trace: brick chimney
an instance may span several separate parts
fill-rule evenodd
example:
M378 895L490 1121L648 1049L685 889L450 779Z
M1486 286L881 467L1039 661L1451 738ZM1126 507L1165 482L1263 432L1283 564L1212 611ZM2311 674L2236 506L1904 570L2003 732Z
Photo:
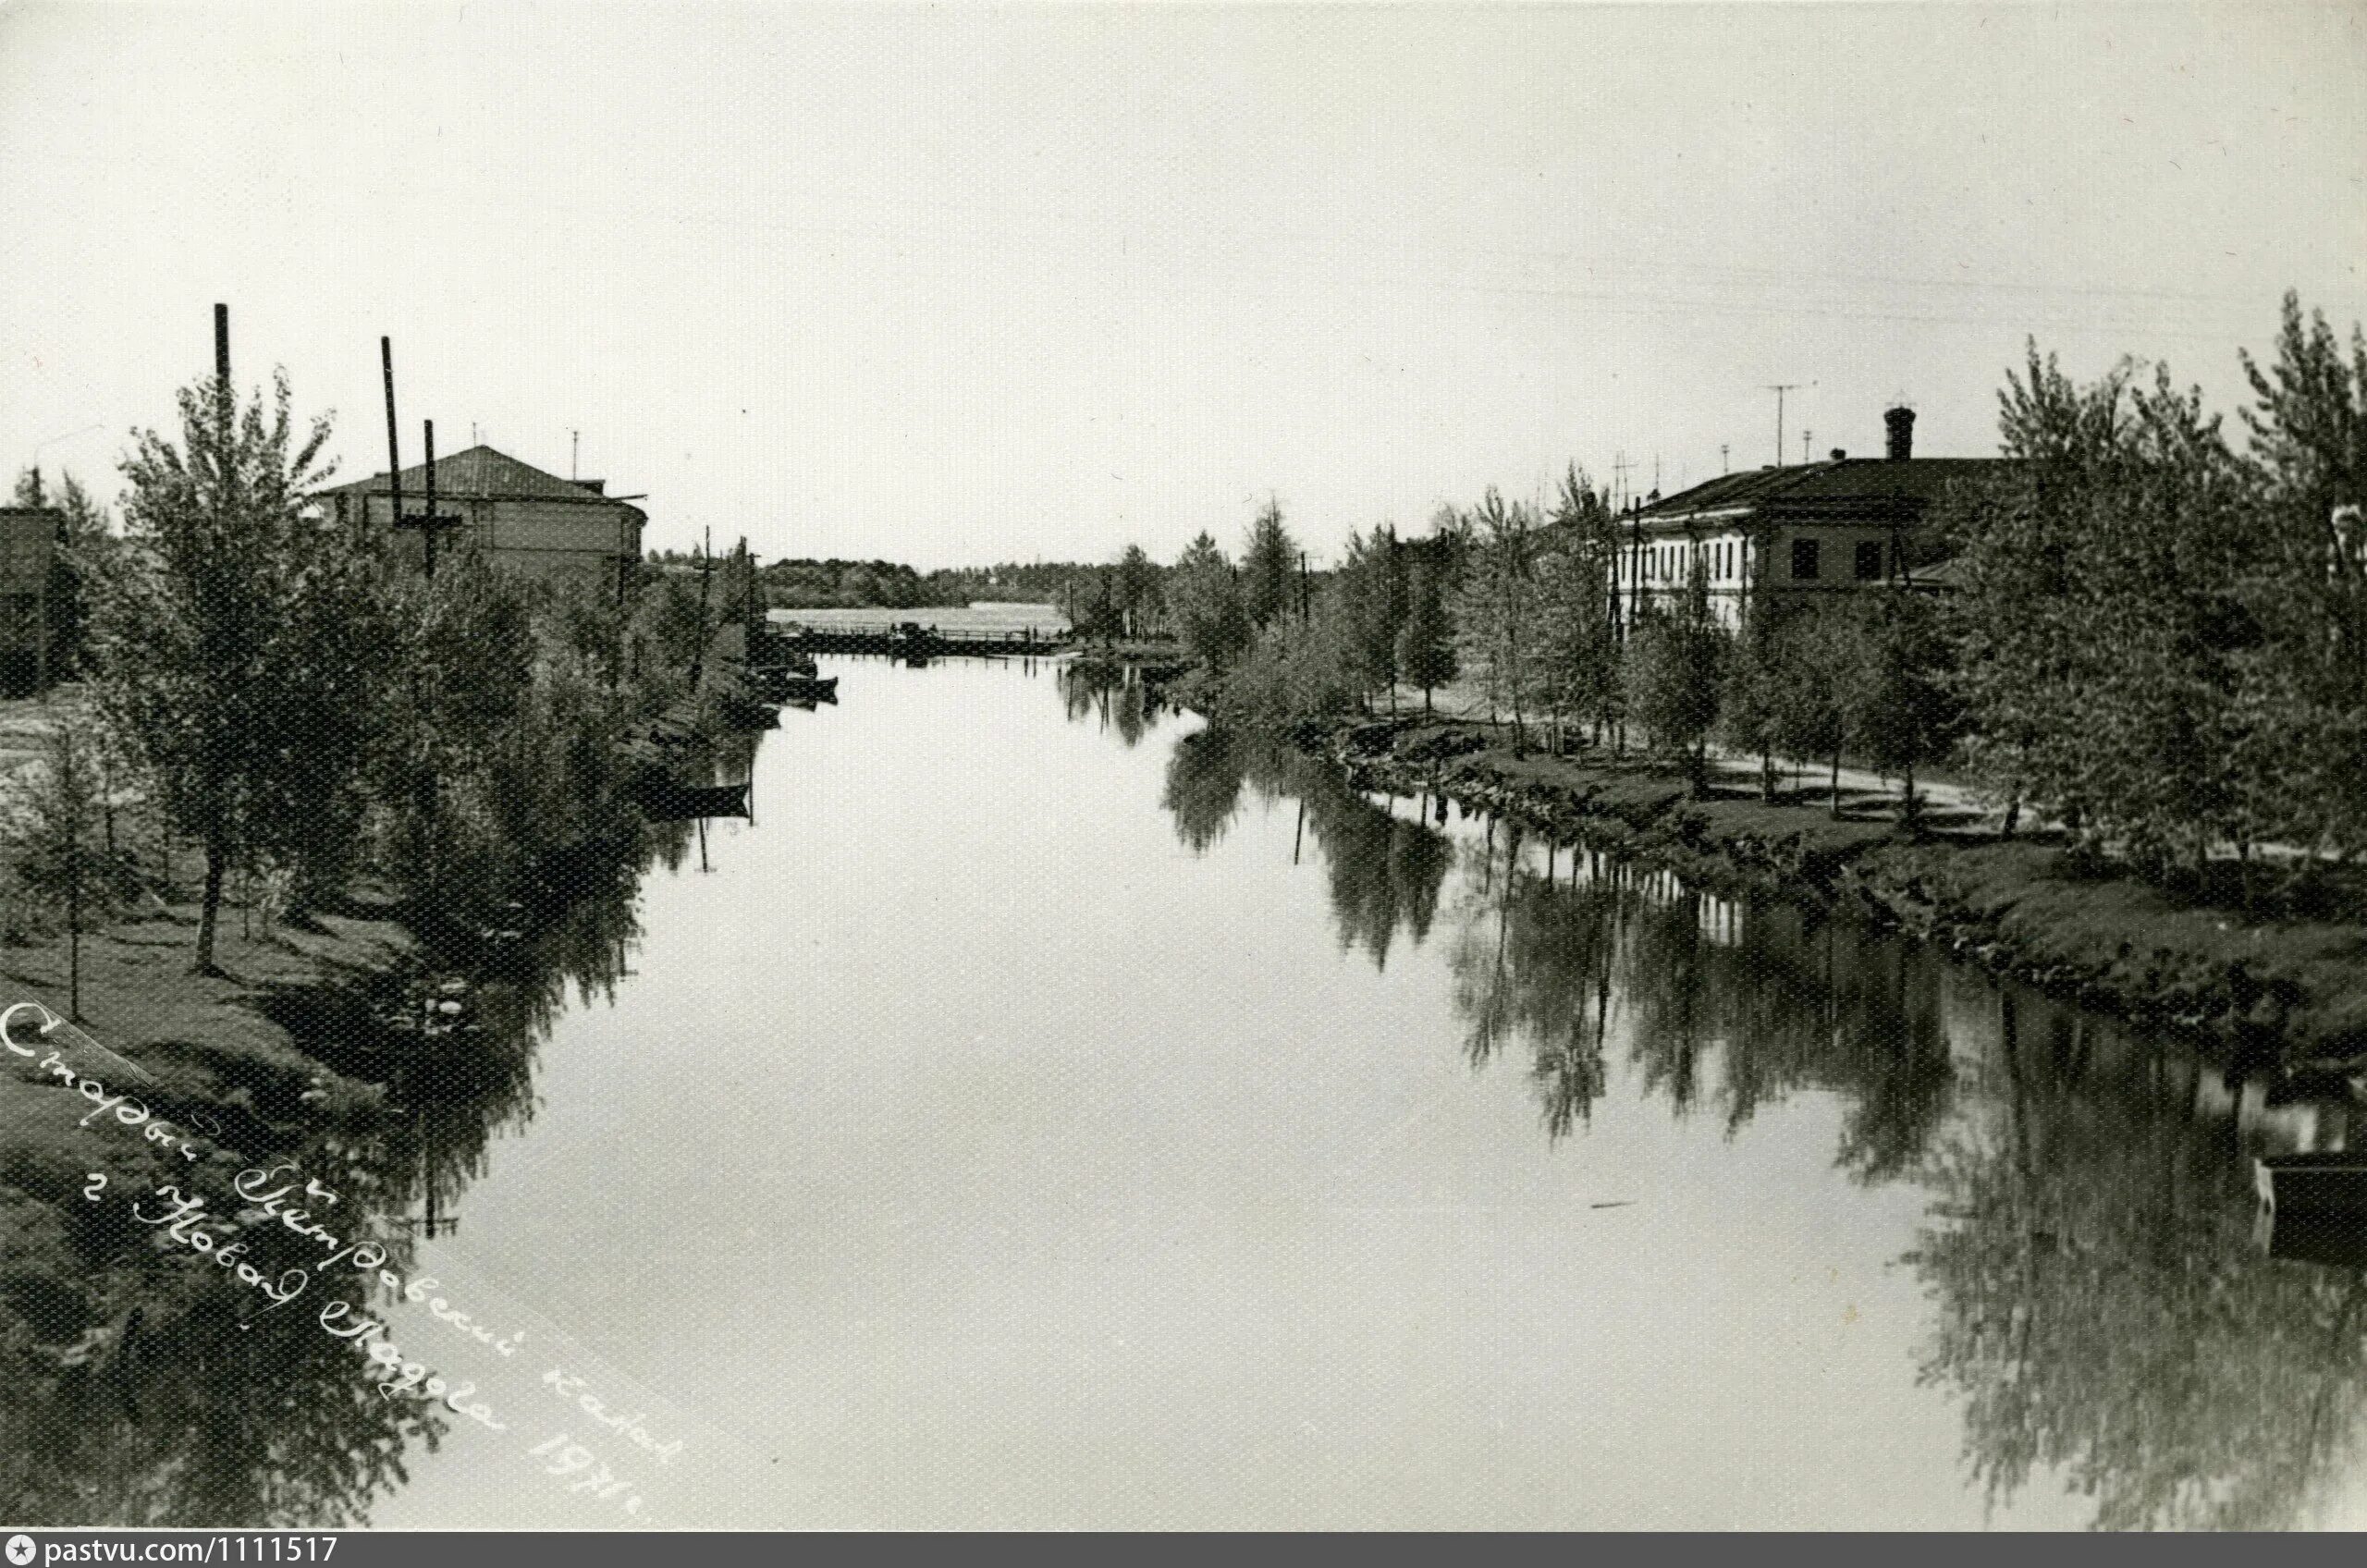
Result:
M1885 411L1884 418L1887 433L1887 458L1891 460L1905 460L1912 458L1913 428L1916 416L1912 409L1897 405Z

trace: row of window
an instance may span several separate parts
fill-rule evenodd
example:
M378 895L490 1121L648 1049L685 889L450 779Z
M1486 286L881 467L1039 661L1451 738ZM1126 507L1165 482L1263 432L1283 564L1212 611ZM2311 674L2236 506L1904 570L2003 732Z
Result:
M1643 581L1650 582L1674 582L1685 572L1686 553L1699 547L1679 543L1658 545L1647 549L1642 558ZM1813 537L1798 537L1790 542L1790 579L1797 581L1820 581L1822 577L1822 541ZM1880 581L1885 576L1883 544L1879 539L1856 542L1851 565L1855 581ZM1739 541L1721 540L1707 546L1711 581L1730 580L1739 575L1741 546Z

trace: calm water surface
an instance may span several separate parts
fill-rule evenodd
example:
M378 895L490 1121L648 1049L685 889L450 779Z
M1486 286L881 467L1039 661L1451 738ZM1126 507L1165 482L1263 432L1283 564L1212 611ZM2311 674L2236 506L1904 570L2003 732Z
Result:
M754 762L755 824L726 823L642 885L639 939L612 993L570 1000L538 1052L533 1113L494 1141L442 1248L693 1419L746 1445L698 1475L698 1519L781 1525L1862 1526L2367 1522L2352 1445L2362 1400L2359 1271L2264 1257L2253 1238L2246 1150L2342 1140L2331 1108L2269 1109L2203 1066L1891 942L1784 912L1746 909L1416 802L1367 802L1318 770L1143 714L1137 692L1095 692L1046 668L840 660L840 704L787 715ZM462 1427L372 1512L386 1526L597 1523L512 1447Z

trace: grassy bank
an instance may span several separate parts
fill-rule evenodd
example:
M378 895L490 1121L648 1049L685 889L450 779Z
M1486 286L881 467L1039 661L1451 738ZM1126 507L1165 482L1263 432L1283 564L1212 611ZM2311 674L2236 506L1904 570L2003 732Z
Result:
M2334 917L2250 918L2123 876L2084 873L2051 838L2008 838L1973 813L1948 813L1913 831L1901 826L1883 799L1845 800L1837 820L1823 784L1762 802L1756 780L1730 773L1697 800L1683 778L1642 756L1516 754L1507 730L1472 720L1407 717L1306 728L1300 740L1346 766L1359 785L1445 796L1546 831L1652 860L1709 881L1751 886L1851 910L1945 946L1992 969L2135 1022L2192 1030L2245 1053L2303 1067L2335 1069L2367 1060L2367 926Z

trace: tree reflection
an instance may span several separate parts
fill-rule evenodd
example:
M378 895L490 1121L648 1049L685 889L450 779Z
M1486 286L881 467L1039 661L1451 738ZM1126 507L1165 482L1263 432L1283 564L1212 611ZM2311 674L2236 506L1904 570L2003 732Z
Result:
M1919 1372L1962 1399L1968 1476L1998 1505L2035 1483L2090 1498L2100 1527L2275 1527L2300 1523L2357 1459L2367 1386L2367 1273L2263 1256L2255 1240L2248 1166L2226 1114L2205 1104L2201 1064L2168 1043L2138 1036L1950 965L1912 945L1782 904L1743 906L1578 846L1547 845L1506 822L1464 823L1460 845L1429 827L1437 802L1371 802L1308 758L1206 732L1178 743L1167 799L1186 845L1205 850L1235 811L1244 780L1299 798L1305 839L1319 851L1339 939L1384 963L1398 938L1421 947L1443 922L1443 956L1465 1053L1476 1068L1520 1057L1552 1141L1587 1124L1622 1047L1634 1090L1681 1115L1713 1108L1732 1137L1788 1097L1815 1091L1841 1107L1834 1163L1860 1184L1910 1183L1931 1194L1928 1219L1907 1261L1930 1287L1934 1324Z
M2324 1480L2349 1468L2367 1386L2361 1274L2260 1257L2253 1244L2249 1185L2225 1138L2198 1126L2158 1052L2099 1064L2080 1022L2055 1014L2033 1039L2015 998L2005 998L1983 1114L1932 1161L1935 1218L1912 1259L1935 1290L1942 1313L1924 1372L1965 1399L1968 1465L1993 1501L2007 1501L2040 1473L2056 1473L2095 1502L2098 1527L2268 1528L2301 1523Z
M1143 680L1138 667L1090 661L1073 661L1059 667L1057 677L1068 718L1077 723L1092 718L1103 731L1115 733L1127 749L1134 748L1157 725L1161 706Z
M446 1418L421 1401L381 1398L362 1356L318 1326L320 1305L340 1293L361 1305L363 1277L322 1275L282 1310L188 1249L155 1245L155 1231L129 1218L129 1203L165 1181L207 1194L211 1212L232 1216L247 1206L231 1186L240 1159L166 1168L136 1139L67 1142L21 1125L0 1132L0 1515L44 1525L324 1526L355 1524L406 1477L405 1454L440 1442ZM570 997L611 993L639 935L633 893L645 865L683 850L688 826L671 823L583 845L519 886L526 895L482 934L431 929L416 962L395 971L264 996L261 1009L288 1030L302 1051L234 1057L192 1048L175 1059L190 1072L155 1108L188 1126L203 1110L245 1160L290 1160L341 1195L336 1214L386 1237L391 1267L406 1272L411 1238L446 1225L497 1132L532 1117L535 1052ZM266 1226L246 1228L264 1272L319 1262L317 1246ZM89 1168L111 1172L110 1205L85 1204L80 1187Z

